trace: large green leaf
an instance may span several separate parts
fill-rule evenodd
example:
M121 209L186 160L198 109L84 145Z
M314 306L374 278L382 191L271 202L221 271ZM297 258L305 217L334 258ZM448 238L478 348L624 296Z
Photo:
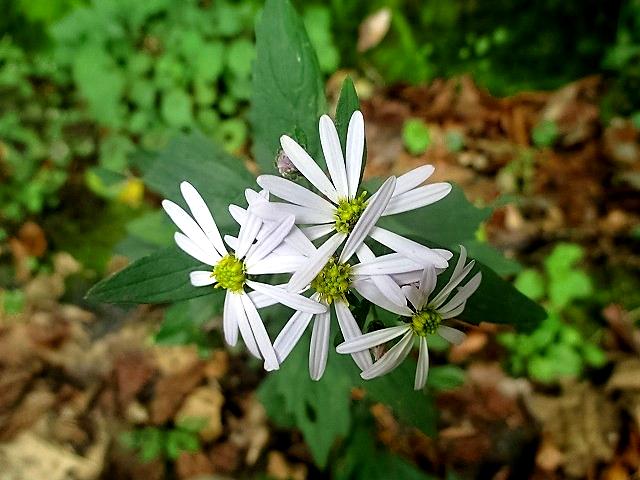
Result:
M336 110L335 121L336 127L343 150L343 154L346 154L346 141L349 122L353 113L360 108L360 104L354 84L350 77L347 77L343 82Z
M136 261L119 272L101 281L91 288L87 294L88 299L100 302L111 303L167 303L212 294L214 290L210 288L192 286L189 279L189 272L198 269L209 269L177 249L177 247L168 247Z
M272 171L279 146L280 135L287 134L304 144L310 155L319 160L318 118L325 110L326 104L322 79L317 59L302 22L288 0L267 0L261 19L256 28L256 57L253 73L253 92L251 116L254 139L254 157L264 172Z
M185 180L193 184L205 200L218 224L222 234L236 233L237 227L228 213L228 204L233 203L244 203L243 196L245 188L255 186L254 179L241 160L227 153L200 133L178 135L152 161L146 160L142 165L144 182L148 187L164 197L185 206L179 190L180 183Z

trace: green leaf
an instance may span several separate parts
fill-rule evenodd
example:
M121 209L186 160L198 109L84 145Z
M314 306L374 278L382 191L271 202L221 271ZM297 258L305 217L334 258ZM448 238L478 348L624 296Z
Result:
M167 124L174 127L187 127L193 124L193 119L191 98L183 89L175 88L168 92L162 97L161 112L164 119Z
M167 433L166 445L165 446L168 458L175 460L179 457L182 452L196 453L200 448L200 443L197 435L191 432L180 430L172 430Z
M405 147L410 154L415 155L422 155L427 149L431 142L429 130L423 121L419 119L409 119L403 124L402 136Z
M343 154L346 155L346 142L349 122L353 113L360 109L360 102L353 82L350 77L346 77L342 85L339 98L336 109L335 122L336 127L343 150Z
M256 28L256 56L253 73L253 94L251 116L254 138L254 156L263 171L271 171L280 145L279 140L281 135L286 134L293 135L296 130L303 131L307 139L307 151L314 158L319 159L318 118L325 110L324 86L315 52L310 42L300 18L288 0L267 0L259 23Z
M160 457L163 453L163 448L165 441L164 432L157 428L153 427L145 427L141 432L136 432L137 440L137 444L140 445L140 457L143 462L148 462Z
M519 274L515 281L515 287L521 292L533 300L541 300L545 293L545 280L541 273L534 269L526 269Z
M189 272L198 269L208 269L173 246L158 251L133 263L117 273L101 281L92 287L87 294L86 298L94 301L110 303L165 303L188 299L211 294L213 289L193 287L189 280Z
M239 78L249 77L252 69L252 63L255 57L255 49L253 44L247 39L239 39L232 42L228 47L227 62L230 71Z
M351 417L349 405L354 368L350 358L336 354L335 349L330 347L328 363L324 375L320 381L312 381L309 376L308 366L309 336L307 333L301 340L278 371L269 375L259 388L258 395L271 418L285 420L286 426L290 426L290 418L303 434L316 464L322 469L326 466L330 451L336 439L347 434L350 427Z
M460 386L464 383L466 374L464 370L458 366L449 364L449 365L430 367L428 376L427 385L437 391L441 391L453 389Z
M541 148L544 147L551 147L557 140L559 136L559 131L558 126L553 120L544 120L535 126L532 131L532 138L534 145Z

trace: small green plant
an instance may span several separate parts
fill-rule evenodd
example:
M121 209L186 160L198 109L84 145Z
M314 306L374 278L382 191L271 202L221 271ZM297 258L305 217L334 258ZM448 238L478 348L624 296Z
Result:
M534 127L532 131L532 139L535 146L539 148L547 148L553 146L559 138L559 132L558 125L553 120L543 120Z
M408 152L414 155L420 155L424 153L431 144L430 132L426 124L421 119L408 119L403 126L402 136L404 145Z
M123 446L138 451L141 461L148 462L160 458L177 459L182 452L196 453L200 448L198 433L207 421L199 418L186 418L171 428L162 428L149 426L123 433L120 437L120 441Z
M544 273L534 269L526 269L518 275L515 284L520 291L532 299L545 302L550 315L530 334L503 333L499 337L499 341L511 352L506 366L513 375L527 375L536 380L545 383L551 383L563 377L576 377L582 374L586 366L599 367L605 363L606 359L603 351L577 328L568 324L565 320L567 310L575 301L589 298L594 293L590 277L575 265L583 258L583 251L580 246L572 244L558 244L544 262Z

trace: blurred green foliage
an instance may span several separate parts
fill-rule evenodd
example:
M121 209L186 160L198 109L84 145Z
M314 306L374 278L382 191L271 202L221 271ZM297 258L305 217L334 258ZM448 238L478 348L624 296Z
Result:
M511 373L518 376L527 375L536 380L545 383L550 383L564 377L576 377L581 375L586 367L602 367L606 361L604 353L581 328L571 324L575 317L569 307L577 301L589 299L594 294L594 287L588 274L577 266L585 254L579 245L562 243L557 245L544 262L544 273L534 269L523 270L518 276L515 283L517 288L532 299L544 302L550 315L530 334L515 333L511 332L500 334L499 341L510 351L506 366Z
M404 145L408 152L413 155L422 155L427 149L431 142L429 130L426 124L421 119L409 119L403 124L402 137Z

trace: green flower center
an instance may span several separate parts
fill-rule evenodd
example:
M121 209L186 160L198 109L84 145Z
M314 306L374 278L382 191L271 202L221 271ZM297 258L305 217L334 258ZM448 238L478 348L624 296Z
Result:
M335 228L337 232L348 234L350 233L366 207L367 202L365 199L367 192L363 192L359 195L352 199L343 199L339 200L335 213Z
M351 265L346 263L342 264L338 263L333 256L311 283L311 287L315 289L320 294L320 298L330 304L336 301L346 301L345 297L351 282L350 278L351 270Z
M441 315L435 310L427 308L427 309L416 312L411 319L411 327L415 334L423 337L429 334L435 334L442 321Z
M223 288L235 292L242 291L246 278L246 267L243 261L238 259L232 254L228 254L222 258L213 269L212 276L218 281L214 288Z

